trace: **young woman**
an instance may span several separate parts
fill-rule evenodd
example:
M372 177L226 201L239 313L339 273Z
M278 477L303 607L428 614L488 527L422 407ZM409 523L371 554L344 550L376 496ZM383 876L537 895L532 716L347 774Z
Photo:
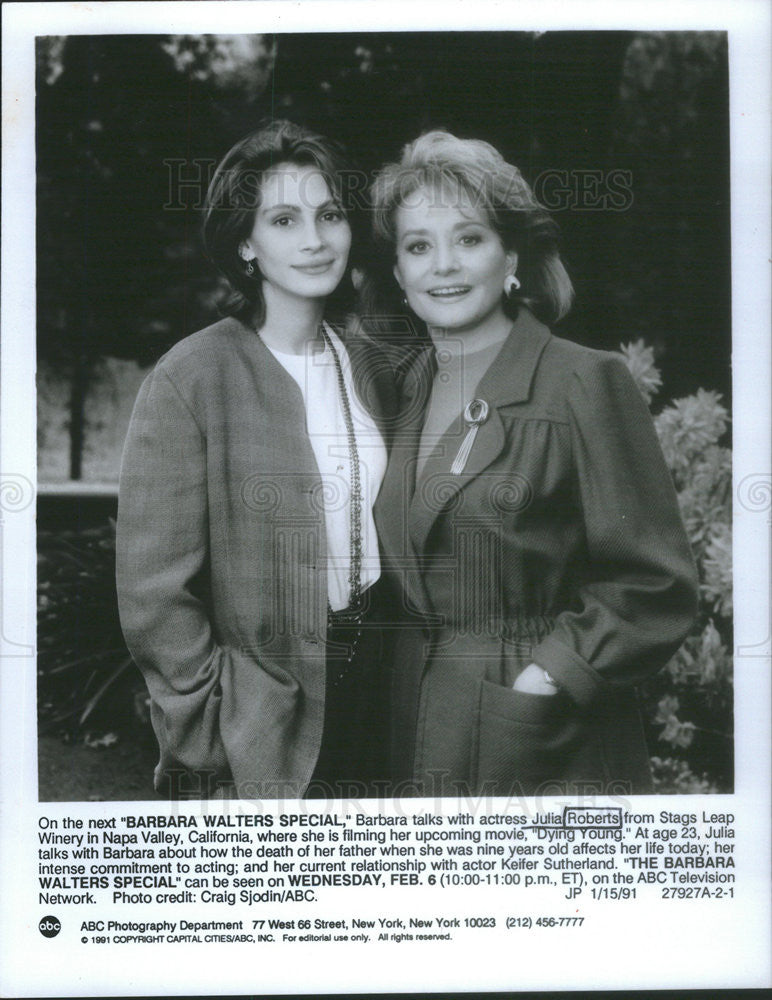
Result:
M518 171L486 143L431 131L405 148L401 162L384 167L374 185L374 223L381 264L367 282L368 315L407 315L430 334L406 353L401 421L375 515L390 571L401 578L408 612L424 617L425 629L405 629L395 656L394 739L396 773L420 794L642 792L651 788L648 762L634 686L662 666L683 640L697 610L695 571L673 489L645 403L620 358L555 338L547 327L569 310L572 287L557 251L556 228Z
M208 191L204 222L205 248L237 293L232 315L181 341L160 360L141 388L130 425L121 472L117 546L118 596L125 639L149 686L153 725L161 748L155 787L175 795L256 798L365 791L386 772L382 731L385 716L380 631L370 624L378 606L380 566L372 509L386 467L385 423L395 405L390 370L371 344L343 337L324 317L329 297L346 282L352 231L342 194L346 162L334 142L280 120L241 139L221 161Z

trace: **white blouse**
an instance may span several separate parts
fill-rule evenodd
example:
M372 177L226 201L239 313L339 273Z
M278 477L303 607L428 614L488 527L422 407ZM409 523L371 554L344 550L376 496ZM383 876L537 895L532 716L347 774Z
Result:
M269 346L271 352L300 388L306 409L306 427L324 487L325 519L327 542L327 569L328 601L333 611L349 606L351 550L350 500L351 494L351 461L346 424L341 403L336 365L327 343L321 351L317 342L308 344L306 353L300 355L284 353ZM362 592L378 580L381 571L377 537L372 510L386 470L387 454L382 437L372 417L361 403L355 391L349 356L341 340L326 323L324 328L338 355L348 396L359 460L362 499L361 526L362 559L361 580Z

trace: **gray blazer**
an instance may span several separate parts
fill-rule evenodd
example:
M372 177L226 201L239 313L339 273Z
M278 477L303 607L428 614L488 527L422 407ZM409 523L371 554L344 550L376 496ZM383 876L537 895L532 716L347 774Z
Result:
M128 432L121 471L117 537L117 583L120 614L127 645L146 680L151 698L151 718L161 751L154 782L160 791L172 777L185 795L206 795L216 780L233 782L238 797L302 796L318 758L324 714L327 588L325 528L321 481L306 428L301 391L252 329L229 317L181 341L161 359L140 388ZM373 344L353 337L347 344L358 393L384 434L395 402L390 366Z
M424 411L433 385L432 350L417 353L404 378L399 432L394 436L387 473L375 511L388 573L400 578L409 604L433 626L431 632L404 629L394 653L393 756L396 778L418 783L422 794L511 794L651 791L651 776L634 686L663 666L685 638L697 612L698 581L672 482L645 402L620 358L558 339L527 310L522 308L509 336L475 392L491 406L460 475L449 470L468 429L459 416L438 441L416 484L415 469ZM548 670L563 690L558 696L539 696L512 690L514 678L531 661Z

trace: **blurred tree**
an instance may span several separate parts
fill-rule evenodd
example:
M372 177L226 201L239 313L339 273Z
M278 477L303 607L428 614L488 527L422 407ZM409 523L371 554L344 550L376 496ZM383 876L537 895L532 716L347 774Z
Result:
M609 323L631 338L643 337L654 346L670 395L690 394L699 384L719 389L726 399L732 394L729 365L731 350L729 154L727 37L724 32L658 32L636 35L628 49L623 66L611 154L615 161L633 173L634 200L628 211L608 221L605 244L610 250L609 266L597 275L598 289L608 305Z
M452 33L426 32L337 35L289 35L280 37L271 96L273 107L302 117L339 136L369 169L376 169L385 159L397 156L402 145L428 128L445 127L459 134L489 140L533 179L541 170L562 164L595 166L605 155L613 124L609 113L616 102L623 59L632 36L623 32L460 32Z

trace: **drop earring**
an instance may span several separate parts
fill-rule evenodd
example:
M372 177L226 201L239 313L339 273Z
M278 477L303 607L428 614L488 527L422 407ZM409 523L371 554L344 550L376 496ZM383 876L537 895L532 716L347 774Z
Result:
M246 273L248 277L252 277L255 273L255 269L254 262L251 260L246 262Z
M508 298L511 297L513 291L519 290L521 286L519 279L513 274L511 274L506 276L503 287L504 293Z

